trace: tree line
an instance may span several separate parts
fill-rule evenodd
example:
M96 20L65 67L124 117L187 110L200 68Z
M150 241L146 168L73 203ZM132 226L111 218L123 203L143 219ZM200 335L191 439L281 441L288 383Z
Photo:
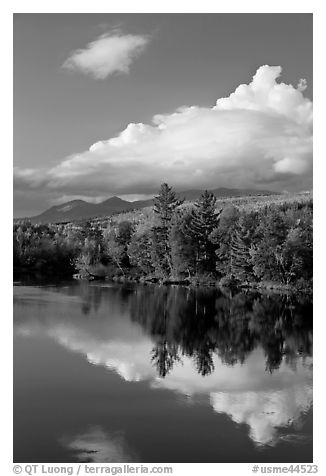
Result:
M14 269L36 270L50 273L71 274L77 271L81 277L150 280L164 282L217 283L224 286L257 285L264 283L307 289L312 287L313 232L312 227L313 207L312 200L305 203L297 202L267 205L257 210L241 210L231 205L218 210L216 197L206 190L194 204L185 204L168 184L162 184L159 193L154 199L154 219L139 223L134 220L111 220L104 229L99 222L86 221L81 224L50 225L14 224Z

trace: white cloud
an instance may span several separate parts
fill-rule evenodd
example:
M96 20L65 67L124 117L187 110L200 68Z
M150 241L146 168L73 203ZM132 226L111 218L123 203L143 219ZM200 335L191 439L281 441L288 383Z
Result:
M220 98L213 107L183 107L170 114L159 114L154 116L151 124L131 123L117 136L93 144L88 151L70 156L50 170L25 171L20 169L15 171L19 187L37 187L67 195L154 194L163 180L180 190L192 188L212 188L220 186L270 188L277 190L298 190L312 188L312 101L302 95L306 85L305 80L300 80L298 87L276 82L281 73L281 66L265 66L259 68L249 84L241 84L228 98Z
M104 79L115 73L128 73L132 63L144 50L149 41L148 36L125 34L120 33L119 30L115 30L110 33L105 34L91 42L84 48L73 52L63 64L63 68L84 73L92 76L96 79Z
M69 201L77 200L81 200L86 201L92 203L99 203L103 201L109 197L107 196L95 196L75 195L62 195L51 200L51 204L55 206L56 205L60 205Z
M241 85L227 98L222 98L217 101L216 106L216 110L235 110L240 109L257 111L277 117L282 116L300 125L300 126L310 132L312 125L312 104L310 100L303 97L302 93L306 88L306 81L301 79L296 90L292 85L276 82L277 78L281 75L282 68L278 65L273 67L267 65L259 67L252 81L249 85Z
M306 90L307 86L307 81L305 80L307 79L301 78L298 83L297 88L298 90L302 92L302 91Z

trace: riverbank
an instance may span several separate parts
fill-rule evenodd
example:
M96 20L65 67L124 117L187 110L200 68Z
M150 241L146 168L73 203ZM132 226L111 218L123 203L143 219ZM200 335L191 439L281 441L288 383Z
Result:
M247 281L243 283L230 279L221 278L220 280L216 279L210 279L206 277L200 278L178 279L162 279L151 276L138 276L118 275L110 277L108 276L97 276L90 273L84 275L77 273L73 275L73 279L88 281L107 281L122 284L126 284L130 283L148 285L171 286L184 286L193 288L206 287L221 289L229 289L234 291L249 290L261 292L269 292L275 294L303 294L312 297L313 292L312 283L301 282L296 284L284 284L270 281L260 282L251 282Z

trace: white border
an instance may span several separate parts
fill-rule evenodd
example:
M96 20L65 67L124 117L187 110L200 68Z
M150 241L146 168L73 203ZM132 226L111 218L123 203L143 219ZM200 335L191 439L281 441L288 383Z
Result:
M3 381L2 390L2 455L0 465L1 473L7 475L12 474L12 235L12 138L12 13L211 13L314 13L314 97L317 98L314 147L314 218L314 339L315 345L314 364L314 463L319 465L319 474L326 474L323 435L324 426L325 368L323 364L325 341L325 330L326 312L324 308L323 296L325 292L326 254L325 248L326 232L325 194L326 180L324 139L326 135L325 98L326 78L324 74L326 20L324 2L310 1L273 0L268 2L245 0L221 2L202 0L190 3L167 0L163 2L135 1L117 1L113 2L94 0L88 2L60 0L54 1L6 1L0 8L0 29L2 50L1 87L3 105L1 109L2 119L2 137L5 141L1 164L1 215L3 227L0 244L2 265L0 287L3 299L1 316L2 344L1 349ZM174 474L196 474L203 471L208 475L250 474L253 463L247 464L174 464Z

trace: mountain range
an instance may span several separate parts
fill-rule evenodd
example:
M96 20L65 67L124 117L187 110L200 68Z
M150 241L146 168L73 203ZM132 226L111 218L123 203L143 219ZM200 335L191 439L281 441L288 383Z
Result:
M34 217L24 218L34 223L61 223L80 220L90 218L109 216L113 214L129 210L145 208L153 205L153 199L143 200L131 202L127 201L115 196L98 203L92 203L82 200L75 200L51 207L42 213ZM271 195L276 193L264 190L246 189L218 188L210 191L218 198L248 196ZM203 190L188 190L176 194L181 198L187 201L195 201L201 194ZM23 220L21 218L14 221Z

